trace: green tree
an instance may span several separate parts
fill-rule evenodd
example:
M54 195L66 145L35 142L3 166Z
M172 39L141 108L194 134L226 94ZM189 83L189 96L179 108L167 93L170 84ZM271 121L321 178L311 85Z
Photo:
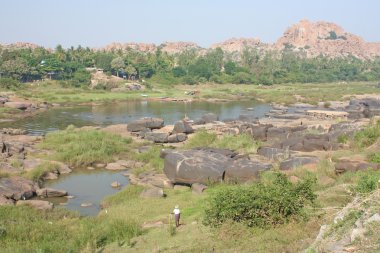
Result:
M123 58L121 57L116 57L118 58L114 58L111 62L111 67L115 72L116 70L117 76L118 78L119 76L119 71L120 71L125 68L125 64Z

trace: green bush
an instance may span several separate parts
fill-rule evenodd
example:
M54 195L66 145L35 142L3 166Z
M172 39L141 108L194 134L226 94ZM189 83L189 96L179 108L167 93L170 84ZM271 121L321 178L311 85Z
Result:
M345 144L348 142L349 136L346 134L342 134L338 136L337 139L338 143Z
M21 87L21 83L18 81L14 79L10 78L0 78L0 88L5 89L17 89Z
M285 223L292 219L296 219L305 217L304 206L315 201L316 196L313 190L315 183L315 179L308 179L296 184L291 183L286 176L280 173L275 174L273 181L264 183L257 183L249 185L220 186L210 196L208 200L209 204L205 212L205 217L204 221L206 225L217 226L229 221L243 223L251 227L263 227L272 226Z
M380 179L380 172L372 169L366 171L360 172L359 179L355 188L355 191L359 193L368 193L373 191L377 189L378 187L378 183Z
M70 126L65 130L47 134L40 147L43 148L55 151L54 158L58 160L66 163L72 166L86 166L96 162L108 162L112 160L114 155L116 155L128 151L128 145L133 141L129 138L127 139L113 134L98 130L88 130L76 129Z
M373 144L377 141L380 136L380 121L375 122L377 123L372 124L365 128L357 132L354 137L355 142L358 147L361 148L367 147Z
M380 154L378 153L373 153L369 155L368 158L370 162L376 163L380 164Z

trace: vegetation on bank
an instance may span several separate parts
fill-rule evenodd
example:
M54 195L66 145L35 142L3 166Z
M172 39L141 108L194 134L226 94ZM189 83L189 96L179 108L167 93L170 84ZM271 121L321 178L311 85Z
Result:
M247 154L254 153L260 145L260 143L252 139L252 137L247 134L241 134L237 135L227 134L219 136L215 133L211 133L204 130L200 130L202 131L197 131L194 135L189 138L184 147L186 149L190 149L200 147L210 147L217 148L228 149L242 153Z
M112 161L114 156L128 151L128 145L133 141L129 138L123 138L117 135L93 129L88 130L84 129L76 129L72 126L69 126L66 130L50 133L47 134L45 139L40 145L41 148L54 151L53 158L59 161L61 161L71 166L80 167L88 166L96 162L103 163Z
M101 69L106 73L132 80L145 80L147 86L158 83L165 85L188 84L190 85L209 82L219 84L229 83L238 84L258 84L269 85L279 83L308 83L346 81L375 81L380 80L380 62L379 58L372 60L361 60L354 57L338 58L333 59L321 56L314 58L307 58L304 51L296 52L288 47L281 51L258 52L255 48L246 47L239 55L228 53L219 48L210 50L205 54L198 54L193 49L176 54L169 54L158 49L152 53L144 53L132 50L99 51L81 47L65 49L58 45L53 52L44 48L28 49L16 49L0 48L0 70L2 77L10 78L24 82L44 79L71 80L68 84L73 87L87 87L90 82L90 73L87 68L94 68ZM0 81L0 87L18 89L20 84L8 81ZM102 82L98 88L108 88Z

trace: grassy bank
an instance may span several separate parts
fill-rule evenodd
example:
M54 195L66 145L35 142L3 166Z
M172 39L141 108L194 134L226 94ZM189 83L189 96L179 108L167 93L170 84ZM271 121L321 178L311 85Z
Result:
M140 91L114 92L103 90L92 90L80 88L64 88L54 81L48 82L43 82L38 86L32 86L27 84L24 88L16 91L17 95L33 100L57 103L75 103L96 102L135 99L141 98L141 94L146 94L149 98L170 97L174 98L201 99L259 99L268 102L272 102L290 104L297 102L301 102L315 104L322 101L335 101L347 99L354 95L379 93L375 82L341 82L331 83L277 84L269 86L262 86L250 84L243 84L239 85L233 84L210 84L188 85L178 85L174 87L162 85L158 83L153 85L154 89L147 89ZM193 96L187 96L184 92L193 90L200 92Z

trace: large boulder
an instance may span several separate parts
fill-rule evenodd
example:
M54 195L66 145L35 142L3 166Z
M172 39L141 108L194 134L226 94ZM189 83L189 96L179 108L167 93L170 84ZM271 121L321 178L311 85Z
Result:
M214 182L219 182L225 180L242 182L257 178L258 173L263 170L270 168L270 165L261 163L257 161L252 161L244 157L240 157L233 151L223 149L203 148L184 151L172 151L164 150L161 155L165 159L164 164L164 172L171 182L179 184L192 184L196 183L207 184Z
M148 128L149 129L159 129L163 127L164 125L164 120L160 118L156 118L146 117L147 118L143 118L130 122L127 127L128 131L133 132L139 132L144 130Z
M67 195L67 191L63 190L59 190L51 188L43 188L36 190L36 192L37 196L44 198L55 197L62 197Z
M14 177L6 178L1 178L0 181L0 196L3 196L9 199L17 200L24 199L28 199L32 197L37 189L39 189L38 185L32 181L21 177L15 176Z
M228 182L244 182L253 180L258 178L261 171L269 170L272 166L269 164L262 163L258 161L252 161L246 158L241 158L243 159L238 159L233 161L230 166L226 169L225 174L224 180Z
M17 206L21 206L24 205L32 207L36 209L43 210L49 210L53 209L54 205L51 203L47 201L41 200L18 200L16 204Z
M5 102L4 105L6 107L12 108L16 109L25 110L31 107L32 105L31 103L27 102Z
M183 120L180 121L177 121L174 126L172 133L174 134L183 133L187 134L195 132L191 125L187 122Z
M186 151L175 151L169 152L165 155L164 168L164 172L169 179L174 183L185 183L189 184L196 183L201 183L206 184L212 182L217 182L223 180L224 173L230 161L230 158L223 154L209 151L207 150L190 150Z
M293 157L283 161L283 162L280 163L280 170L290 170L299 167L303 167L312 168L316 167L320 160L319 159L319 158L311 156L300 156L298 157Z

